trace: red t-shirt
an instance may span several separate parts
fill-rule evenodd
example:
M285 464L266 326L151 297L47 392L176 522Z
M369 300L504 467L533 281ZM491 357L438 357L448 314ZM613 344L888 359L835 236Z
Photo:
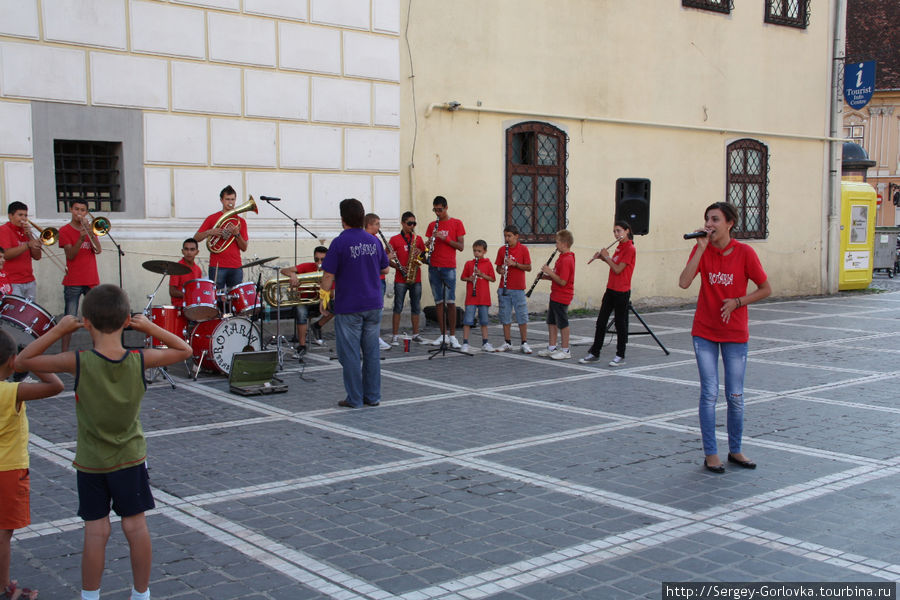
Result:
M10 284L17 284L28 283L35 280L32 267L32 257L29 249L12 259L7 259L4 266L7 277ZM0 247L11 249L27 243L30 239L23 229L8 222L0 227Z
M570 304L574 296L575 255L572 251L561 253L554 266L554 272L561 278L566 281L566 285L562 286L551 280L551 291L550 300L566 305Z
M184 292L184 284L191 280L203 278L202 269L196 262L191 265L190 264L191 272L184 275L174 275L170 276L170 286L174 286ZM178 307L183 306L184 302L184 298L175 297L171 297L171 301L172 305ZM187 266L189 266L183 257L178 263Z
M632 240L625 240L619 243L611 259L615 264L626 264L626 266L618 275L611 268L609 274L607 288L614 291L623 292L629 291L631 287L631 282L636 260L636 251Z
M67 272L62 280L63 286L88 286L93 287L100 284L96 261L96 257L90 240L86 236L82 241L76 257L72 260L66 259ZM69 223L60 228L58 245L62 248L76 245L81 235L81 230L74 227Z
M456 254L457 250L451 246L443 239L436 237L434 241L434 251L431 256L429 266L447 268L456 268ZM466 233L463 224L460 220L449 217L447 219L438 221L437 231L445 231L449 233L445 239L449 241L455 241ZM435 228L435 222L431 222L426 231L426 237L430 237Z
M315 272L319 270L319 266L314 262L307 262L296 265L295 269L297 274Z
M748 313L746 306L741 306L732 312L727 323L722 320L721 313L722 302L726 299L740 297L746 294L748 280L752 280L758 287L768 279L753 248L746 244L732 240L723 251L709 244L701 258L698 267L701 280L701 285L692 330L692 336L697 336L716 342L746 343L749 338ZM697 250L696 245L691 254L691 258ZM723 252L733 249L727 256Z
M526 280L525 271L515 267L509 267L507 275L507 289L512 290L524 290L526 286ZM515 247L509 247L509 257L517 263L524 265L530 265L531 261L529 252L526 246L519 242ZM498 267L504 264L504 259L506 255L506 250L505 245L499 248L495 263ZM503 282L502 275L499 278L499 289L502 289Z
M472 293L473 287L473 282L467 282L466 286L465 305L483 305L490 306L491 302L490 281L478 277L475 290L477 294L473 297ZM481 258L478 262L478 268L480 272L493 277L495 274L493 266L488 258ZM462 270L461 281L473 274L475 265L475 258L466 262Z
M398 234L389 239L389 244L393 249L397 257L399 264L406 268L409 261L409 244L407 239L404 239L403 234ZM406 279L401 270L395 267L395 275L394 279L395 283L406 283ZM415 245L421 255L425 250L425 245L421 236L415 236ZM422 266L420 265L415 278L414 283L421 283Z
M210 253L209 265L210 267L210 275L214 273L213 268L217 266L224 268L240 268L242 264L241 253L236 241L233 241L225 250L220 253ZM219 211L208 216L203 222L197 232L202 232L211 229L222 215L224 211ZM249 240L246 221L239 216L235 216L238 220L240 224L240 234L243 239Z

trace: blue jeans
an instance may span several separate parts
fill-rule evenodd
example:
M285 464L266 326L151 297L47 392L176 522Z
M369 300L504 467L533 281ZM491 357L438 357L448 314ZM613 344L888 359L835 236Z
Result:
M337 351L339 361L342 366L344 384L347 402L354 407L359 407L364 404L375 405L381 401L381 382L379 338L382 315L382 308L356 313L336 314L334 319Z
M743 387L747 361L748 343L714 342L694 335L693 342L700 377L701 389L699 407L699 415L704 451L706 455L718 454L715 431L716 421L715 411L719 388L718 365L719 350L721 350L725 381L725 395L727 403L727 430L729 442L729 452L733 454L741 453L741 448L743 425Z
M429 266L429 282L436 305L440 303L455 304L456 274L456 268L437 267Z
M479 325L488 325L489 323L488 311L489 307L486 305L466 305L463 324L471 327L475 325L475 317L477 312Z
M410 284L394 282L394 291L393 314L402 314L405 297L408 290L410 300L411 314L416 315L421 314L421 298L422 286L421 282Z
M66 285L64 288L64 315L70 315L77 316L80 297L87 294L90 289L90 286L72 286Z
M210 277L215 277L215 285L216 289L230 288L243 282L243 273L241 268L209 267L209 273Z
M504 291L498 290L497 296L500 322L504 325L511 324L513 309L515 312L516 322L520 325L529 323L529 317L525 290L515 290L509 289Z

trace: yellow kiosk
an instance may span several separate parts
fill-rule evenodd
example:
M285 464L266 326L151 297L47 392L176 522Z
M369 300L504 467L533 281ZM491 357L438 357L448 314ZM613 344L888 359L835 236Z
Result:
M839 278L839 290L866 289L872 281L874 253L874 239L877 202L876 190L870 184L854 181L841 181L842 200L840 248L841 256Z

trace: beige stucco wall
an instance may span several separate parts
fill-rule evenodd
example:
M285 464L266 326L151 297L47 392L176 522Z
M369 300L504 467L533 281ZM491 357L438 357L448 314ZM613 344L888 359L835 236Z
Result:
M569 132L568 178L569 226L576 240L576 296L572 306L598 306L609 270L601 264L585 265L591 253L612 241L615 180L620 177L645 177L652 180L650 235L636 239L639 260L633 283L635 300L658 303L678 302L696 296L696 289L680 291L676 280L691 248L681 235L702 225L703 208L725 198L725 147L734 140L750 136L769 147L769 237L752 243L768 270L776 295L816 294L822 290L821 248L826 142L780 135L823 136L827 135L829 84L829 9L818 6L806 31L763 23L762 7L739 7L730 15L683 8L678 0L635 0L628 2L567 1L561 4L536 0L484 2L467 0L442 5L439 15L426 2L413 0L409 14L401 5L402 31L408 26L408 55L401 59L401 203L413 206L421 225L431 219L431 200L438 194L448 197L451 214L465 222L467 246L478 237L487 240L492 256L502 241L505 190L504 131L520 120L542 120ZM475 108L480 101L485 112L435 110L425 116L430 104L453 101ZM657 125L597 123L581 116L649 122ZM545 304L550 287L545 282L532 297L532 308ZM535 264L549 256L551 246L532 246ZM494 108L524 112L520 115L492 113ZM459 257L459 266L472 255L468 250Z

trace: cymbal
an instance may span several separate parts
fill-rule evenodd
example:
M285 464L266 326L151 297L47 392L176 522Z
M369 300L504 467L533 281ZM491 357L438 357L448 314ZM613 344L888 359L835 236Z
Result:
M247 268L264 264L271 261L279 257L274 256L268 258L258 259L242 265L241 268Z
M143 263L142 265L144 269L158 274L167 275L185 275L190 273L191 269L185 265L176 262L163 260L151 260Z

